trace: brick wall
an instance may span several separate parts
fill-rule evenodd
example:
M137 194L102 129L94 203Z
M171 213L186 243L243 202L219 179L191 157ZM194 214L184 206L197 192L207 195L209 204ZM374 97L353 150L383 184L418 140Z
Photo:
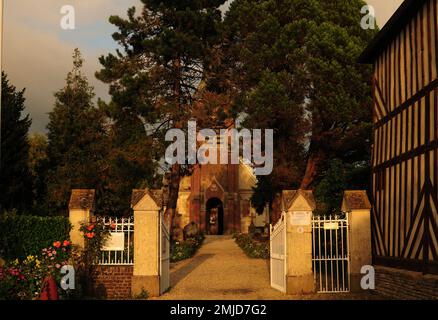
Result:
M133 272L133 266L99 266L97 270L97 275L94 281L94 287L95 293L97 297L112 299L126 299L131 298L131 284Z
M375 266L376 276L376 291L379 295L394 299L400 299L404 300L411 299L419 299L438 300L438 276L434 275L424 275L421 273L398 269L383 267L379 266Z

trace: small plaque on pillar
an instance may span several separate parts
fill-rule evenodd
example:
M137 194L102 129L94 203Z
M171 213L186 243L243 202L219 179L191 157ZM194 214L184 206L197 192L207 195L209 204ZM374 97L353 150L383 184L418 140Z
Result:
M339 223L337 222L328 222L324 223L324 229L327 230L338 230L339 228Z
M105 246L103 246L102 251L123 251L125 247L124 242L125 238L124 233L110 233L110 235L107 240Z
M311 224L311 222L312 212L308 211L293 211L295 212L290 212L289 215L290 224L293 226L306 226Z

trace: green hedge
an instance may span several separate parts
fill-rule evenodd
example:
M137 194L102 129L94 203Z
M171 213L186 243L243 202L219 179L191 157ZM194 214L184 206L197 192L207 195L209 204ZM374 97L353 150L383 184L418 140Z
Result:
M42 217L4 214L0 216L0 256L6 260L19 259L24 259L29 255L35 255L40 254L42 249L51 246L54 241L69 239L69 234L71 227L68 217L55 216L57 217Z

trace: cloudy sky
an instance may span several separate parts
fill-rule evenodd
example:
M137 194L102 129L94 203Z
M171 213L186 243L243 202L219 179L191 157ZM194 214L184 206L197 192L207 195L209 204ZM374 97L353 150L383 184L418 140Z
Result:
M71 68L71 55L74 48L79 47L85 58L85 71L91 83L95 88L97 97L108 99L106 86L94 78L95 71L99 69L98 57L102 55L115 50L116 46L110 35L116 30L108 22L108 16L113 15L120 15L125 16L128 7L139 4L140 0L71 0L67 1L51 0L4 0L3 67L12 83L19 88L26 88L26 103L27 111L33 119L32 132L44 132L48 121L48 112L52 109L54 101L53 93L63 87L66 74ZM381 28L403 0L368 0L367 2L375 7L378 23ZM73 5L76 12L76 30L63 30L60 26L61 15L60 11L62 6L67 4Z

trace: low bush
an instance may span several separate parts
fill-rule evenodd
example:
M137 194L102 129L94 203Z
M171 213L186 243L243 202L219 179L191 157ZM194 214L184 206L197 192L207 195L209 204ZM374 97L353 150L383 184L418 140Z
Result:
M254 235L250 234L235 234L234 238L237 244L238 244L248 257L252 258L265 259L269 259L270 255L270 246L269 239Z
M23 260L16 259L6 263L0 267L0 300L31 300L38 299L41 293L43 284L45 279L52 277L59 284L62 276L60 270L62 266L70 264L70 258L71 244L67 239L63 241L55 241L52 246L42 249L39 255L29 255ZM63 291L58 290L60 294Z
M0 300L32 300L39 299L42 292L43 283L49 279L53 280L57 285L57 292L60 299L80 299L92 297L92 282L95 270L95 262L110 232L101 222L95 221L88 223L83 223L80 229L85 240L85 249L72 245L70 241L64 238L64 239L54 241L48 246L35 255L29 255L24 259L15 259L0 262ZM66 265L73 266L75 271L75 290L63 290L60 286L62 275L61 268Z
M203 234L197 236L189 238L186 240L181 242L177 241L171 243L170 260L172 262L176 262L190 258L196 253L198 249L202 244L205 238Z
M30 255L36 255L40 254L42 249L50 246L56 241L60 239L69 239L69 234L71 226L67 217L58 216L54 217L42 217L8 214L0 215L0 257L8 261L17 259L24 260Z

